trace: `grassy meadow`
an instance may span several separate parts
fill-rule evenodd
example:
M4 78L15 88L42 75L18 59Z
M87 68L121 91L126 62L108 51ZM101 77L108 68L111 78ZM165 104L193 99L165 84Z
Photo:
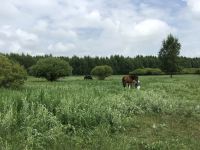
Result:
M157 150L162 149L175 150L179 149L184 150L190 150L200 149L200 75L176 75L172 79L167 76L144 76L140 77L141 85L141 90L124 88L123 89L121 81L122 76L112 76L104 81L92 80L83 80L83 76L77 77L69 77L61 79L56 82L47 82L46 80L29 77L23 88L17 90L0 88L0 150L21 150L25 149L30 150L45 150L43 149L52 150L90 149L109 150L130 150L134 149L143 150Z

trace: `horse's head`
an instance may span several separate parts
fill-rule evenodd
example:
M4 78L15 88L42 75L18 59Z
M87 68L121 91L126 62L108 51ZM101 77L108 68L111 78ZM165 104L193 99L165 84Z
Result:
M134 75L132 79L135 81L136 81L135 85L135 89L136 87L139 91L140 87L140 83L139 78L137 75Z

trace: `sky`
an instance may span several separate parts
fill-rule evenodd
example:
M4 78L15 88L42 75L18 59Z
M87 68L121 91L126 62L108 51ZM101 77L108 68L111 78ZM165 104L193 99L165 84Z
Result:
M0 11L0 52L5 53L23 53L33 55L38 55L51 54L55 56L100 56L121 55L133 57L137 55L157 55L162 45L162 42L170 33L177 37L182 45L180 55L190 57L200 57L200 0L1 0Z

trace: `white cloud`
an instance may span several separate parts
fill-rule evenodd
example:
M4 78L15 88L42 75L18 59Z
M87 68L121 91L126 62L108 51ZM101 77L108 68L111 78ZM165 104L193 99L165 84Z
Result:
M21 47L19 43L17 42L11 42L9 48L9 52L16 52L14 53L20 52Z
M2 0L0 7L0 52L8 52L12 51L21 52L29 52L32 54L41 54L66 55L70 56L75 55L104 55L104 56L117 54L121 54L133 56L139 54L150 55L148 54L156 55L161 45L161 41L170 33L177 35L183 43L183 55L188 55L186 48L187 49L193 49L193 54L190 56L196 56L198 47L198 43L190 44L192 41L197 41L200 37L196 34L199 30L196 22L198 22L198 17L193 18L190 14L197 16L199 15L199 0L187 0L186 2L187 6L182 5L182 9L178 10L174 10L174 7L171 7L172 1L170 4L157 0L153 0L138 2L131 0L122 0L118 1L114 0L100 0L96 1L86 0L29 0ZM152 5L151 2L158 3L158 4L165 3L165 8L158 5ZM179 6L175 0L174 5ZM185 44L186 40L189 44Z
M188 7L190 8L193 13L200 15L200 1L198 0L187 0Z
M48 30L48 25L49 27L48 21L44 20L38 20L35 26L34 25L34 30L37 32L44 32Z
M13 18L20 13L18 9L16 8L14 4L7 0L3 0L1 1L0 10L0 16L4 18L0 18L4 20L5 19L7 18L5 17L12 18Z
M57 29L50 31L50 33L52 37L56 37L57 39L61 38L62 39L71 38L72 39L77 38L77 33L75 31L71 30Z
M57 54L55 55L61 55L67 52L75 49L75 45L71 43L67 43L57 42L59 43L52 44L51 43L48 47L49 52L56 52Z
M12 34L10 30L11 27L9 25L5 25L1 27L0 30L0 35L8 37L10 37Z
M4 41L2 42L4 43L1 48L4 50L7 50L4 52L15 52L22 51L23 53L24 49L26 52L29 48L30 47L34 48L38 42L38 36L34 34L23 30L19 28L17 29L7 25L5 26L0 27L0 41Z
M148 19L146 20L145 20L139 23L135 26L133 31L140 36L146 36L159 35L163 36L162 35L170 34L168 33L173 32L172 28L165 22L160 20L154 19Z
M16 32L17 37L21 40L24 41L28 41L33 42L38 40L38 38L35 34L31 33L29 33L20 29L17 29Z
M1 39L0 41L0 46L3 46L4 44L4 43Z

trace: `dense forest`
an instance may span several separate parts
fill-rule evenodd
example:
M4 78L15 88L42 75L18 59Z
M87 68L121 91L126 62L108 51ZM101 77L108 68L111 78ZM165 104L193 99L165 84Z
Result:
M112 67L113 71L113 73L118 75L125 74L129 73L129 72L139 68L159 68L160 63L158 57L154 56L143 56L139 55L135 57L126 57L118 55L112 55L114 56L106 57L92 57L88 56L80 57L76 56L70 57L62 56L58 57L69 62L73 69L73 75L81 75L90 74L90 72L95 66L100 65L108 65ZM16 61L22 65L28 70L28 68L35 64L39 59L49 57L54 57L51 55L37 56L33 56L26 54L19 54L9 53L11 54L6 54L6 56L14 61ZM196 58L180 57L179 60L179 65L183 68L200 68L200 58Z

